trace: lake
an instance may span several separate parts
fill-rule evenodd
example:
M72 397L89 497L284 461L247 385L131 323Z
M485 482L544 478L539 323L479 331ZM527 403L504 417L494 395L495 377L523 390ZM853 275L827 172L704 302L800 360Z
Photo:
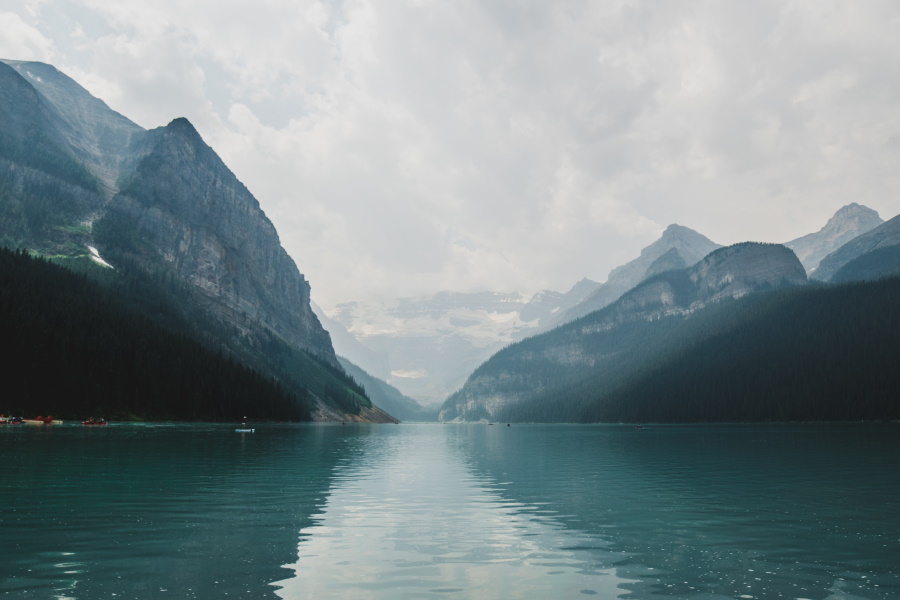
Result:
M597 598L900 599L900 425L888 424L712 426L440 425L258 425L255 434L235 433L234 425L154 424L91 426L0 426L0 598L172 598L369 598L508 599Z

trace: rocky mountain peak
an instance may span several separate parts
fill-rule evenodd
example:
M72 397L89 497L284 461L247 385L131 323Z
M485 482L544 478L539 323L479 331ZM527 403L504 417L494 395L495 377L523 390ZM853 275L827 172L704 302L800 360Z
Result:
M207 162L221 162L210 147L204 141L193 125L185 117L180 117L173 120L166 126L151 130L152 145L168 145L171 149L180 148L179 152L184 152L198 156Z
M853 202L839 209L831 219L826 223L825 229L833 228L854 220L863 222L868 221L874 221L881 222L880 217L876 211L860 204Z
M813 273L820 263L825 257L853 239L881 225L883 221L876 211L854 202L839 209L818 232L806 235L783 244L792 249L800 260L807 272Z
M201 137L191 122L186 117L179 117L172 120L164 129L169 132L176 133L185 136L186 139L193 143L198 143L203 144Z
M811 274L813 278L824 281L828 281L843 267L852 261L874 250L900 245L900 215L891 219L853 238L822 259L817 269Z
M180 118L149 132L117 113L59 70L47 64L19 61L0 61L0 185L6 191L0 206L0 244L78 262L100 254L122 279L161 293L179 314L173 322L193 318L197 328L186 332L212 346L299 391L322 410L336 410L334 418L343 420L342 411L354 419L394 420L386 415L367 415L372 408L361 387L343 374L329 337L310 307L310 285L280 244L276 230L248 189L238 180L187 119Z
M710 252L721 246L699 233L687 227L672 223L664 231L660 238L642 250L639 257L611 271L608 280L580 303L561 315L554 325L570 321L611 304L646 278L653 264L672 249L676 249L685 266L694 265ZM655 268L651 274L661 272Z
M280 244L276 230L253 196L203 140L188 119L178 118L166 126L148 132L148 139L133 174L121 192L112 199L98 225L98 244L107 248L109 255L122 257L151 269L164 265L193 286L213 314L242 331L261 326L287 342L337 366L330 339L311 310L309 285ZM130 223L132 240L123 246L112 233L123 223Z
M687 238L700 235L695 231L687 227L675 223L668 225L661 236L661 239L665 240L669 240Z
M641 251L641 258L652 262L673 248L677 248L688 265L694 264L720 245L713 242L701 234L687 227L676 224L671 224L664 231L659 239ZM613 280L613 274L629 268L632 262L612 270L609 278Z

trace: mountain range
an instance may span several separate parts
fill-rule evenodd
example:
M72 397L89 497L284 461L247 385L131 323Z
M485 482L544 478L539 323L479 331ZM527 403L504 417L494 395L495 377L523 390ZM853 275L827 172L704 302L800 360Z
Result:
M602 321L602 330L633 327L641 320L678 320L727 299L726 306L741 298L787 287L805 287L808 271L815 280L824 279L834 263L842 269L835 282L871 280L900 273L900 247L894 237L899 221L883 222L876 212L855 202L839 209L820 231L780 245L740 244L726 249L689 228L673 224L634 260L613 270L604 284L583 280L567 295L545 290L531 298L518 293L441 294L380 304L347 303L333 312L335 324L365 348L373 349L394 368L391 381L413 398L433 400L460 382L466 369L478 365L457 392L450 395L440 411L442 420L489 420L498 416L497 406L511 407L517 399L531 408L505 414L515 421L529 411L537 421L550 418L548 412L536 409L527 400L532 393L562 384L528 379L520 386L509 372L496 375L509 386L498 385L487 375L500 356L514 354L519 347L535 348L553 336L541 334L584 318ZM522 368L525 373L545 373L554 356L581 356L580 349L543 348L545 358ZM590 367L578 377L596 380L595 358L589 359ZM589 413L588 408L577 414L560 409L569 418L579 420ZM633 365L644 363L633 355Z
M890 361L896 359L895 279L900 273L900 216L883 222L876 212L855 202L842 208L818 231L780 245L749 242L723 247L696 231L673 223L635 259L612 270L604 283L583 279L566 292L445 292L381 303L347 302L325 313L310 300L310 288L257 201L186 120L178 117L165 126L145 131L48 64L0 60L0 246L21 251L3 264L11 281L29 268L21 249L82 274L93 283L67 304L83 306L88 296L130 325L120 333L136 341L113 356L100 351L96 342L112 327L103 316L94 318L96 332L66 329L69 348L86 347L83 373L99 361L136 362L166 342L196 355L197 371L222 373L221 380L239 382L218 401L206 391L190 408L142 394L140 402L118 407L131 416L226 419L254 409L264 418L371 421L428 420L439 414L442 420L736 420L889 418L897 386ZM77 405L80 411L97 397L103 406L116 402L112 389L179 389L163 360L142 366L160 382L135 376L136 365L114 386L99 385ZM49 351L54 336L27 305L43 305L12 294L7 300L41 335L34 356ZM74 285L53 269L39 272L40 289ZM19 401L31 410L46 402L26 385ZM50 303L44 312L80 324L63 305ZM24 340L28 332L9 320L6 328ZM255 409L248 393L272 399Z
M743 243L714 251L693 267L663 272L649 278L605 308L501 350L474 372L462 389L447 399L439 415L442 421L575 422L652 422L894 419L900 416L900 404L895 401L900 375L890 364L897 359L900 307L895 300L900 284L897 278L838 286L808 285L805 271L794 253L784 246Z
M879 225L852 239L823 258L818 267L811 275L816 279L822 281L830 281L839 276L841 281L857 279L853 272L853 264L867 256L877 252L881 256L885 256L884 251L890 251L900 245L900 215ZM869 279L879 276L877 272L867 274L864 278ZM889 263L881 265L886 269L891 269L892 265Z
M610 305L631 289L657 274L693 266L721 245L685 226L672 224L634 259L612 270L603 284L584 278L566 293L546 290L530 296L518 292L441 293L415 298L403 298L390 302L356 302L339 305L328 315L320 314L333 336L338 353L361 365L422 403L433 403L442 400L460 388L474 369L501 348L530 336L545 332ZM837 211L821 230L784 244L794 250L807 272L813 272L820 260L848 241L878 226L882 221L875 211L854 202Z
M529 296L518 293L486 292L474 293L442 292L422 297L402 298L389 302L353 302L339 305L323 319L332 334L337 352L360 365L369 365L368 369L422 404L427 405L441 402L464 383L467 376L481 363L502 347L547 327L556 313L574 306L599 285L585 278L566 293L546 291Z

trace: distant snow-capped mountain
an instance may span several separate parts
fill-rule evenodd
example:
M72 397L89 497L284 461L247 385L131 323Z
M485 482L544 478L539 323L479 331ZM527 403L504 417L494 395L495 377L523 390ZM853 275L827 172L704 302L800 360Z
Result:
M567 293L543 291L530 296L521 293L485 292L469 293L443 292L421 297L397 299L389 302L352 302L339 305L322 320L331 333L337 354L350 357L366 354L357 344L366 348L370 356L385 357L391 369L386 380L405 394L425 404L442 401L462 385L471 371L498 350L507 345L541 330L554 315L576 304L599 285L586 279L579 282ZM352 340L337 332L342 329L352 334Z

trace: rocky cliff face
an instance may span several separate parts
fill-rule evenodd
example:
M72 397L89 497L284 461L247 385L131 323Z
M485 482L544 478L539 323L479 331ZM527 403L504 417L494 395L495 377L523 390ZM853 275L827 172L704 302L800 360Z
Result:
M237 352L253 353L254 364L264 364L295 384L317 389L321 414L330 414L352 405L371 410L339 366L328 335L310 308L310 286L281 246L274 227L253 197L184 118L148 132L112 110L52 66L32 62L1 61L0 70L0 244L28 249L63 260L89 260L94 246L119 272L140 273L170 282L189 292L192 306L244 338ZM262 355L273 337L291 349L310 354L317 360L280 354L276 360ZM344 416L358 419L364 412Z
M854 238L821 260L819 266L810 276L821 281L830 281L835 274L843 267L852 261L859 258L868 253L880 249L900 245L900 216L897 216L867 232Z
M117 192L119 178L133 163L130 147L135 139L145 133L143 128L111 109L101 100L93 96L74 81L50 65L38 62L16 61L4 61L28 82L52 108L55 116L66 125L59 129L68 145L98 180L107 199Z
M665 317L684 318L714 302L777 287L804 284L807 280L805 271L794 253L783 246L771 244L743 243L713 251L693 267L679 270L667 270L644 281L605 308L563 326L549 333L529 338L502 351L476 370L462 389L447 400L440 414L440 420L469 421L483 419L491 420L542 390L564 386L566 381L584 377L587 371L614 368L618 350L604 339L615 339L626 325L636 323L651 323ZM597 341L598 333L608 337Z
M715 249L721 247L704 236L686 227L674 224L666 229L660 239L643 249L640 256L632 261L614 269L610 273L608 280L582 302L558 317L554 325L570 321L607 306L617 300L623 294L637 285L647 276L648 271L659 272L658 267L651 270L652 265L674 248L686 266L691 266Z
M781 245L753 243L748 242L722 248L712 252L691 268L679 270L667 270L646 280L622 296L599 316L590 320L592 328L600 327L605 328L638 319L651 320L665 316L686 315L711 303L727 298L738 298L751 293L778 287L806 284L807 279L804 269L792 251Z
M205 143L187 119L177 119L165 127L148 132L140 144L141 157L123 189L110 201L96 226L101 253L114 262L116 257L135 262L148 270L169 269L178 279L189 283L218 318L247 333L254 327L262 326L288 342L336 365L330 339L311 310L309 285L292 260L282 248L274 227L260 208L258 202Z
M643 276L642 280L648 279L654 276L668 271L684 269L689 266L675 247L674 247L652 262Z
M74 134L71 127L29 81L10 66L0 60L0 196L0 243L11 248L24 247L40 249L45 254L56 255L67 246L84 242L84 236L74 227L102 205L104 200L98 180L80 160L67 141Z
M841 208L832 216L821 230L783 244L793 250L811 277L822 259L856 237L871 230L880 225L883 221L876 211L856 203L852 203Z
M784 246L773 244L743 243L716 250L689 270L689 278L696 287L696 302L703 304L726 297L737 298L762 289L787 285L798 285L806 283L807 279L805 271L794 253Z

